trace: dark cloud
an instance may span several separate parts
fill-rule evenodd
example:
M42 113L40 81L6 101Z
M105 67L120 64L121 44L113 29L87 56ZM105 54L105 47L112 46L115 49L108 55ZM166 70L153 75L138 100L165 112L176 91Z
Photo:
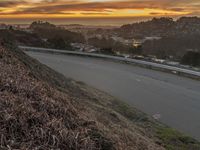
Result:
M0 1L0 8L12 7L23 4L24 5L28 3L25 1Z
M159 5L154 2L156 1L146 1L145 3L142 1L136 1L132 2L130 1L127 1L123 2L94 2L82 3L78 3L72 4L74 3L69 4L61 3L62 4L55 3L52 5L47 4L42 6L38 5L31 7L33 8L28 8L18 11L21 13L44 13L44 12L52 14L51 13L53 12L58 13L64 11L106 11L109 9L141 9L148 8L155 9L160 7L160 3ZM42 4L44 4L43 2Z
M84 15L90 15L88 16L93 15L109 15L109 13L91 13L87 12L89 13L80 13Z
M152 15L163 15L163 13L155 12L152 12L148 14Z

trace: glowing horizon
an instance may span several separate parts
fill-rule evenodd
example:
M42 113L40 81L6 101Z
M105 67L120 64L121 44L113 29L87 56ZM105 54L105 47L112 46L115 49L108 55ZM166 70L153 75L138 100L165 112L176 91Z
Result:
M193 15L200 16L200 0L161 0L163 1L157 0L128 0L124 1L120 0L64 0L0 0L0 18L13 18L17 19L30 18L83 18L114 17L112 18L121 17L135 17L168 16L174 16Z

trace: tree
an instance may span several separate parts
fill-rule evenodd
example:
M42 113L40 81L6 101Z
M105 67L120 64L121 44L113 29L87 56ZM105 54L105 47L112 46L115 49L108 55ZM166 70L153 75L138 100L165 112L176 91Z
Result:
M102 52L100 53L111 55L115 55L115 53L111 47L106 47L108 48L104 48L100 50Z
M47 40L47 42L49 42L52 48L59 49L70 49L68 50L72 49L69 42L65 41L62 37L56 36L54 36L54 37Z
M137 45L139 46L134 46L129 48L129 53L137 55L139 55L143 54L143 50L142 45Z
M200 52L190 51L188 51L183 57L181 61L181 64L194 66L195 67L200 66Z
M30 26L31 29L43 28L47 28L45 29L50 28L56 28L56 26L52 24L51 24L48 22L38 21L33 22Z

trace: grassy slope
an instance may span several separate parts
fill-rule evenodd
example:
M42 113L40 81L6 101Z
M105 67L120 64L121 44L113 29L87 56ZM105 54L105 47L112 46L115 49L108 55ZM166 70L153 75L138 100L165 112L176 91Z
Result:
M98 143L94 139L102 141L99 147L101 149L145 149L153 149L151 150L160 149L164 149L185 150L192 149L196 150L200 149L200 143L195 140L180 133L155 121L151 118L147 116L143 113L114 98L103 92L101 92L86 85L85 84L68 79L47 67L41 64L35 60L30 58L20 51L13 48L12 54L20 61L27 70L30 70L29 77L33 78L38 81L46 83L51 87L58 90L61 93L70 97L70 104L77 109L77 113L80 115L83 120L93 120L87 124L95 123L94 127L96 132L91 132L90 137L91 141L96 144L96 147L98 147Z
M65 93L61 92L46 82L40 79L39 75L33 73L33 68L27 67L25 63L19 60L25 58L25 55L19 51L11 50L0 47L0 111L1 109L0 118L0 134L1 138L0 143L0 149L70 149L82 149L86 150L95 149L115 149L113 142L104 136L103 132L99 130L96 124L93 120L87 118L87 115L80 111L81 105L77 105L73 98ZM40 74L44 74L41 71Z

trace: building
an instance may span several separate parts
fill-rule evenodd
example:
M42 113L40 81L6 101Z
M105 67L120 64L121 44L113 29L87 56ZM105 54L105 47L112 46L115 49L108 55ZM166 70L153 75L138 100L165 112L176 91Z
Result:
M0 30L10 29L8 28L11 27L5 24L0 24Z

